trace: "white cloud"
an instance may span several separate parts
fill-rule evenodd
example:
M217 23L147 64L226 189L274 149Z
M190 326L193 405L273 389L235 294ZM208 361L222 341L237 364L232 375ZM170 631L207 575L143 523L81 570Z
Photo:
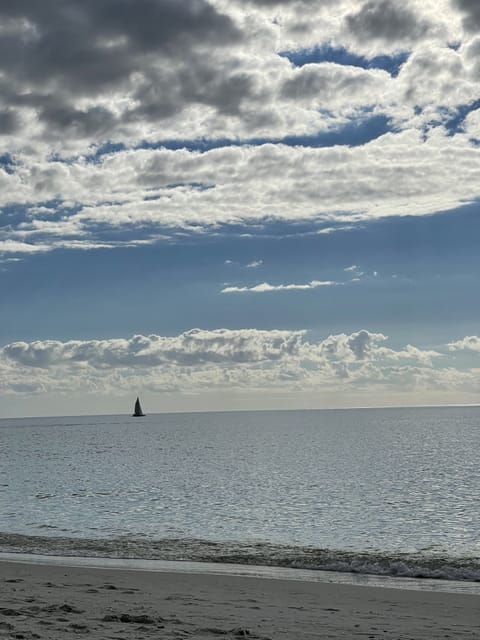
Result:
M382 348L379 352L380 356L390 360L408 360L415 361L424 365L431 366L435 358L440 358L443 354L434 350L421 350L414 346L408 344L404 349L397 351L385 348Z
M351 265L350 267L344 268L345 273L350 273L352 277L350 281L351 282L360 282L362 277L365 273L359 269L361 268L357 265Z
M381 344L387 340L386 336L380 333L372 333L366 330L362 330L350 335L344 334L332 335L325 339L317 346L318 352L321 356L331 360L339 360L345 362L353 362L359 360L363 361L370 358L373 354L377 352Z
M259 146L216 149L203 153L186 151L144 150L116 153L95 164L52 164L49 171L58 177L62 197L68 202L83 202L77 211L67 212L56 222L36 218L8 231L10 242L25 242L26 238L36 243L54 247L60 236L85 242L87 234L94 241L98 224L107 229L127 228L133 240L139 225L153 228L202 226L263 220L267 215L288 221L313 217L350 224L390 215L422 215L454 207L477 196L480 173L476 159L477 149L470 144L467 135L447 136L435 130L425 142L418 131L406 131L387 135L363 147L307 148L268 144ZM7 204L13 200L33 203L40 197L36 182L43 181L41 199L50 200L59 195L58 189L39 178L47 169L40 162L35 169L24 167L19 184L19 176L8 176L5 187L0 193L0 203ZM208 189L184 186L186 182L216 185ZM18 251L31 251L30 246L18 244ZM453 153L456 163L449 162Z
M336 232L341 231L348 231L353 229L355 227L352 225L338 225L340 226L332 227L326 227L319 230L315 232L317 235L329 235Z
M254 269L259 267L263 264L263 260L256 260L246 264L246 267L250 269Z
M448 346L450 351L465 351L480 352L480 337L476 336L467 336L463 338L463 339L449 343Z
M0 254L5 253L37 253L49 250L49 245L44 245L32 244L19 241L15 240L0 240Z
M221 293L243 293L247 292L260 293L265 293L277 291L306 290L314 289L322 287L333 286L337 285L338 283L331 281L323 281L313 280L304 284L288 284L272 285L266 282L250 287L245 287L229 286L222 289Z
M339 393L370 393L369 399L386 390L401 393L414 389L458 391L462 386L473 391L480 386L480 370L462 370L454 368L448 361L448 351L442 353L409 345L401 349L387 348L388 338L384 335L363 330L350 334L338 334L314 341L303 331L255 330L203 330L195 329L173 337L139 335L124 339L16 342L6 345L0 351L0 394L40 395L50 393L67 395L75 393L118 394L139 387L153 393L206 394L222 390L232 393L288 392L299 397L306 393ZM441 356L443 365L437 369L432 363ZM377 396L376 404L381 404L381 396Z
M11 343L3 348L2 355L24 366L46 368L55 366L85 363L95 368L116 367L145 367L159 366L167 363L184 366L209 363L244 363L261 362L265 360L277 360L288 355L296 354L304 332L244 330L232 330L222 329L211 331L195 329L172 338L155 335L144 336L138 335L128 339L121 339L59 342L54 340Z

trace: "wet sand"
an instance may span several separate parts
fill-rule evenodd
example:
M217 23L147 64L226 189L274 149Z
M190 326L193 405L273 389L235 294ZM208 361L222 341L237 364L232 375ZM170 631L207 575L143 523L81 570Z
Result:
M475 595L443 593L247 577L71 567L0 562L0 638L31 639L35 638L62 639L79 635L105 640L188 638L209 639L247 637L253 639L351 638L411 640L480 638L480 597Z

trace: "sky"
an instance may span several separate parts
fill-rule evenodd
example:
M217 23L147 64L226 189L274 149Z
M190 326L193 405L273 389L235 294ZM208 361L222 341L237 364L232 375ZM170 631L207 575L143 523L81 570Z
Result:
M477 0L321 0L42 0L18 0L0 5L0 417L131 412L138 393L146 412L282 409L479 403L480 399L480 215L480 5Z

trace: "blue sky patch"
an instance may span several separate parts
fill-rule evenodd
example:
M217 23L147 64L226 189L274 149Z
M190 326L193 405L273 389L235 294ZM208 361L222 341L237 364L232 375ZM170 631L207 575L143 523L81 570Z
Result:
M460 132L464 132L463 126L465 119L468 115L470 113L476 110L480 109L480 98L472 103L460 105L456 107L456 113L448 118L444 123L445 128L450 136Z
M367 327L395 337L400 342L409 343L414 327L417 340L428 343L450 339L452 322L460 336L474 333L480 311L480 300L475 294L480 266L477 239L480 232L480 203L476 203L436 216L393 218L362 224L340 233L318 234L323 224L301 221L294 225L267 219L260 225L219 226L217 234L184 232L181 236L153 225L135 229L135 238L146 239L153 233L172 236L155 244L112 250L78 251L59 250L29 257L8 266L0 281L0 298L10 301L2 311L1 342L50 338L64 339L124 336L136 333L156 333L174 335L195 325L205 328L254 326L258 328L306 328L323 335ZM315 279L342 282L343 286L261 295L222 295L224 286L253 286L263 281L273 284L302 284ZM95 226L95 236L120 242L132 239L131 229L114 229ZM352 283L355 273L344 270L357 264L360 280ZM36 309L36 322L31 322L32 303ZM246 268L249 263L262 261L257 268Z
M121 151L125 151L128 147L122 143L117 143L107 142L97 147L94 152L86 156L85 159L89 162L95 163L100 162L102 157L105 155L107 155Z
M336 64L360 67L366 69L381 69L387 71L392 77L396 77L399 73L402 65L407 61L410 54L406 51L397 53L393 55L386 55L376 56L370 59L352 52L343 47L335 47L327 43L314 47L315 48L281 52L279 55L288 59L293 64L298 67L313 63L331 62Z
M352 117L347 123L325 131L303 135L290 135L279 138L250 138L242 139L220 138L172 139L159 140L154 142L148 141L135 145L134 149L165 149L173 151L184 149L188 151L204 153L216 149L229 147L258 146L266 144L283 144L289 146L295 146L317 148L341 145L348 146L358 146L363 145L387 133L396 131L387 115L383 114L372 114L372 106L365 106L359 113L358 117ZM93 154L84 156L85 161L95 163L100 162L103 156L123 151L128 148L124 145L108 143L98 148ZM192 182L175 185L169 185L169 189L178 186L189 186L193 188L204 189L212 188L213 185ZM53 160L68 163L73 159L65 160L57 157ZM326 117L330 118L333 114L325 113Z
M6 173L11 174L13 174L15 170L15 162L11 155L8 153L4 153L0 155L0 169L3 169Z
M154 143L150 142L141 144L136 148L149 149L159 149L164 148L170 150L185 149L189 151L203 153L215 149L228 147L259 146L266 144L283 144L289 146L296 146L318 148L340 145L351 146L359 146L395 130L391 125L390 120L385 114L368 115L368 109L364 109L365 114L351 120L344 125L334 129L306 135L291 135L280 138L255 138L239 140L233 139L189 139L161 140Z

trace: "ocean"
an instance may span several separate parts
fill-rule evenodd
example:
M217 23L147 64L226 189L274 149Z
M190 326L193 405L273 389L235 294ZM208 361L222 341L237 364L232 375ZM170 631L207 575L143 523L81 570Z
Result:
M451 580L480 581L480 473L480 407L424 408L159 414L139 418L108 416L0 419L0 552L154 560L187 560Z

